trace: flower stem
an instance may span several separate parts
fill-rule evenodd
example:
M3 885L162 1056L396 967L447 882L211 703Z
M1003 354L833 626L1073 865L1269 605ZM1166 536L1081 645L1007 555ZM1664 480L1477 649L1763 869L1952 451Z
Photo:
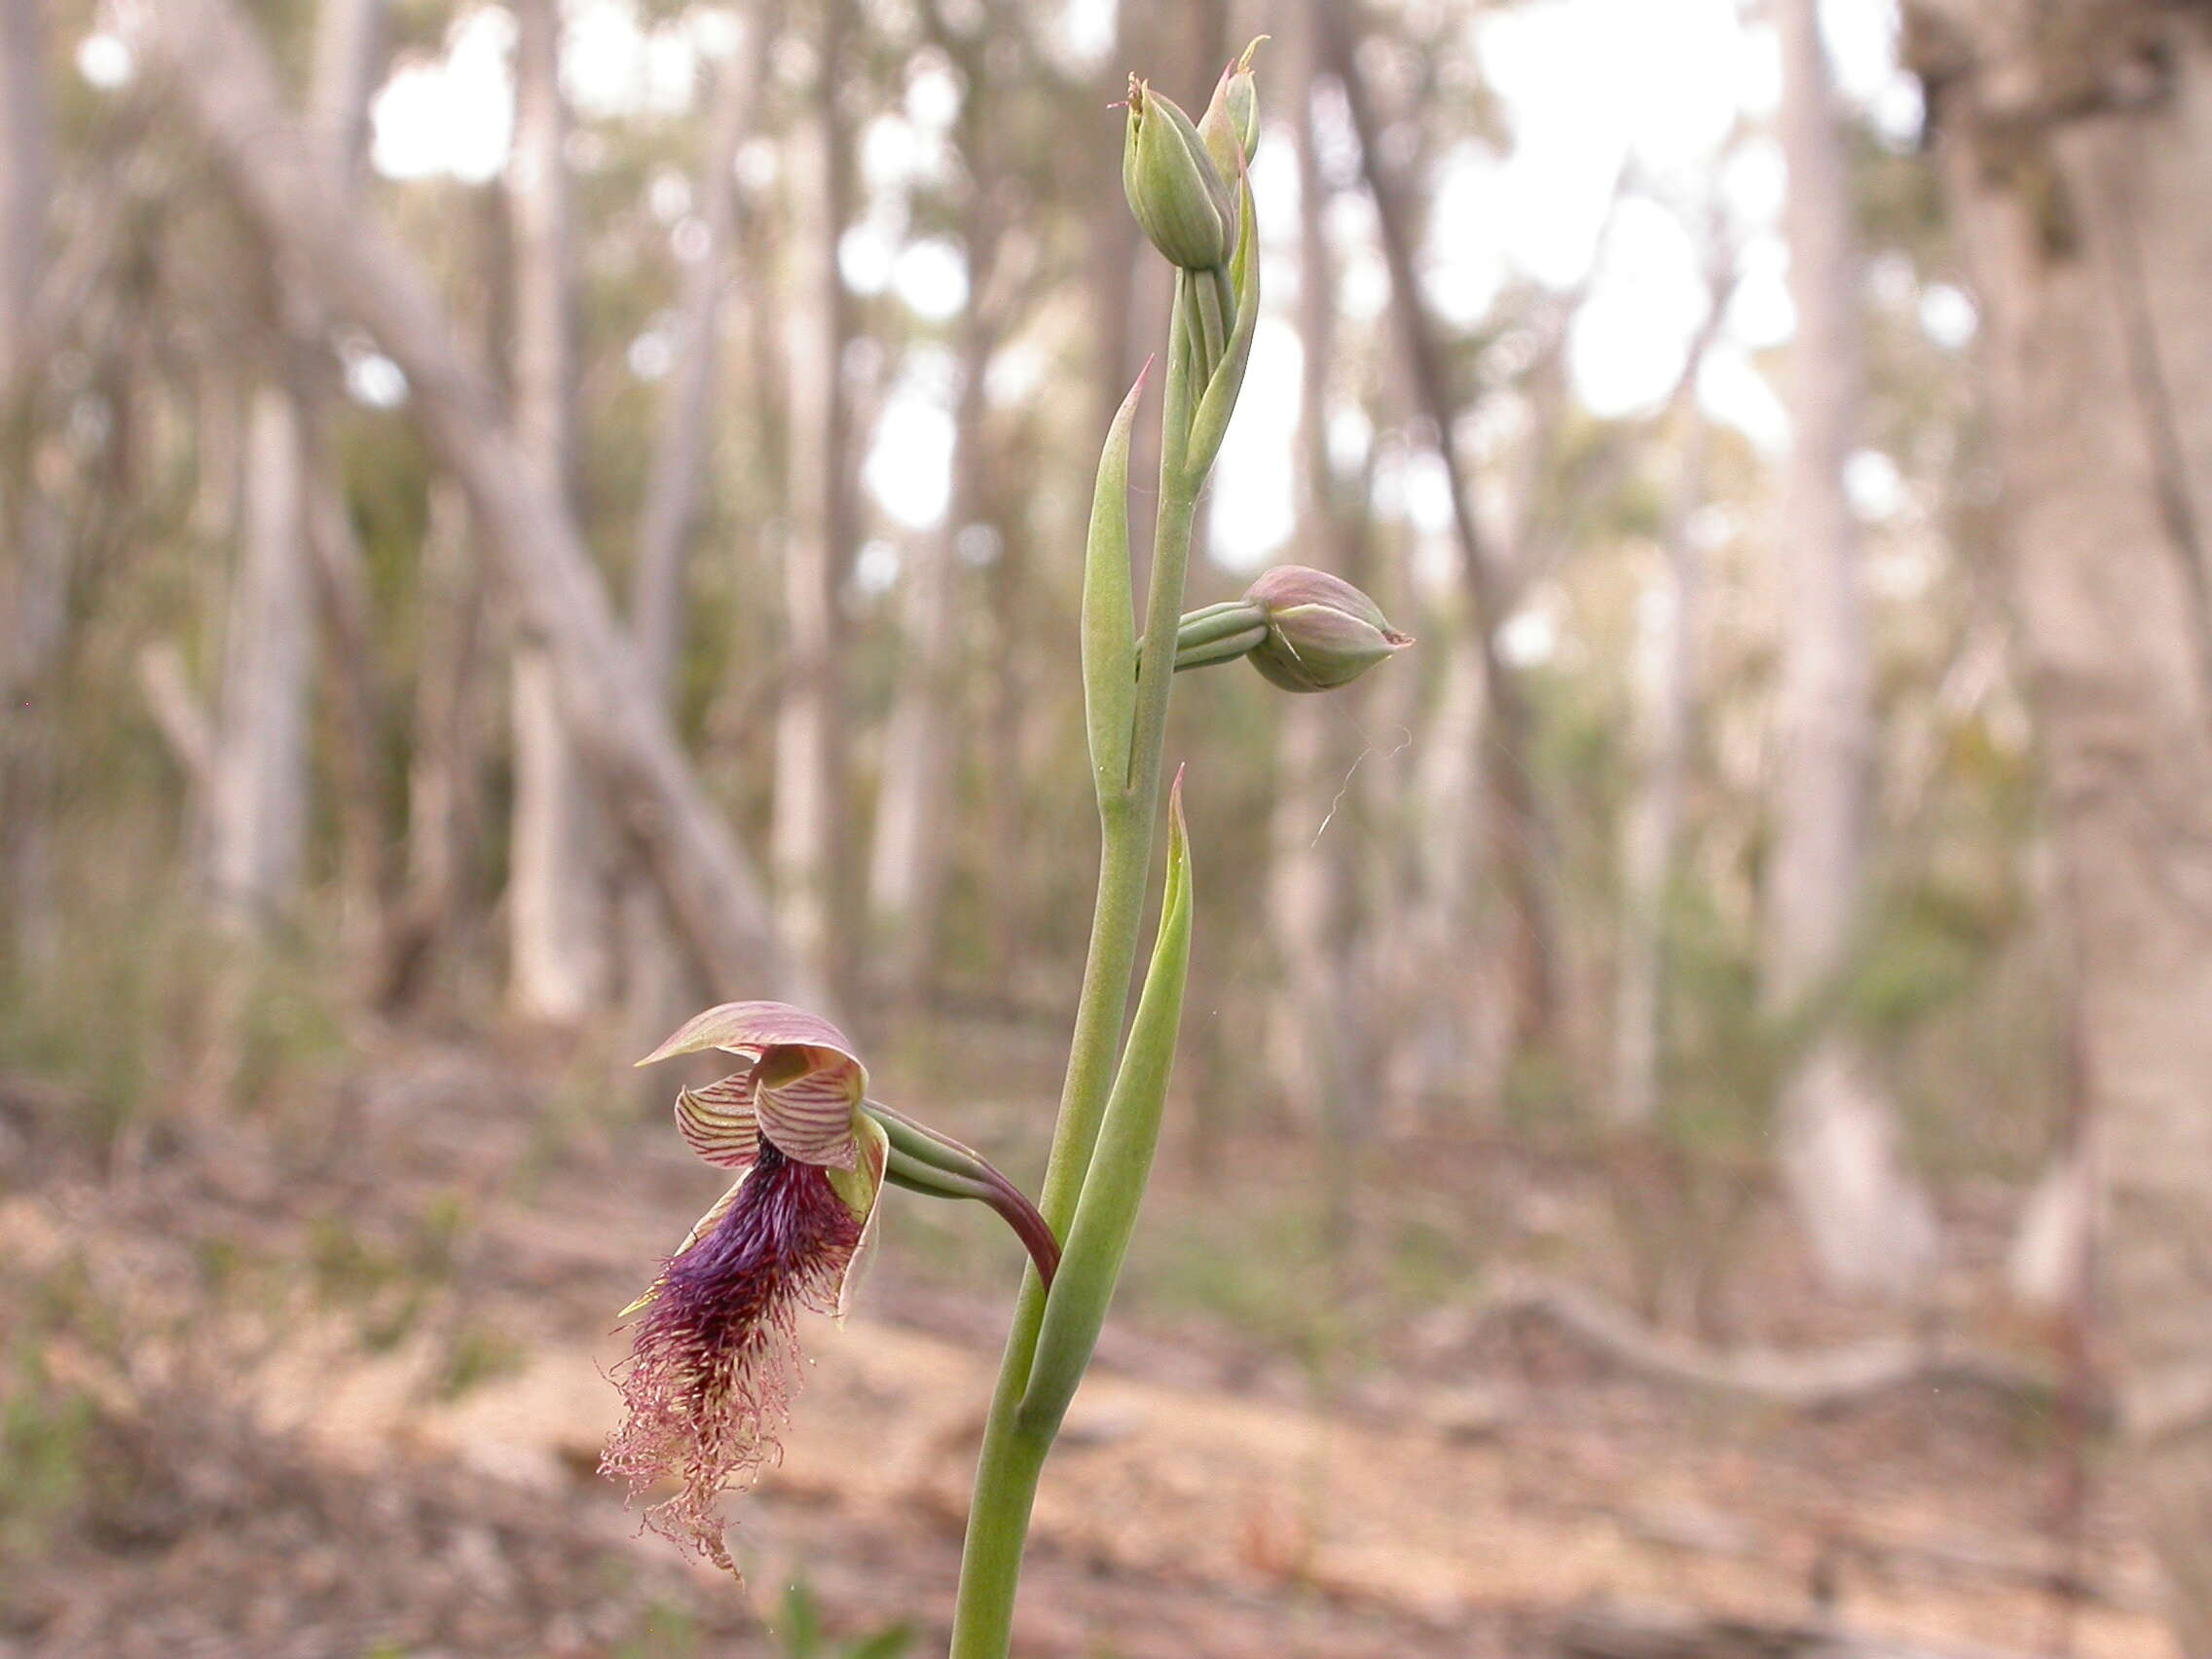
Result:
M1167 710L1189 552L1199 484L1187 470L1187 444L1193 406L1188 283L1179 280L1170 327L1158 507L1142 658L1163 671L1139 675L1126 777L1120 789L1100 779L1101 861L1093 922L1060 1107L1040 1202L1045 1218L1064 1242L1075 1212L1113 1082L1143 916L1159 811ZM1022 1420L1020 1406L1027 1388L1048 1296L1035 1271L1026 1273L985 1429L968 1526L949 1659L1007 1659L1016 1585L1036 1489L1058 1423Z

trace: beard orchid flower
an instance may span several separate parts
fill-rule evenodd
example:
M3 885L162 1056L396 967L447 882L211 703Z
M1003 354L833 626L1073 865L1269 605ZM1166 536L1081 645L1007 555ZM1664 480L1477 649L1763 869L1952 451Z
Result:
M1057 1242L1028 1200L978 1155L867 1099L867 1074L848 1039L829 1020L783 1003L758 1001L722 1004L688 1020L640 1065L712 1049L737 1055L741 1069L708 1087L680 1090L674 1110L679 1132L695 1155L736 1176L624 1315L637 1314L632 1352L615 1370L627 1416L603 1454L602 1472L627 1482L634 1496L668 1479L680 1489L645 1513L645 1525L734 1572L715 1502L723 1490L743 1487L776 1460L798 1373L797 1315L810 1310L842 1319L875 1240L880 1193L886 1181L940 1197L980 1198L1010 1220L1049 1282L1057 1259Z

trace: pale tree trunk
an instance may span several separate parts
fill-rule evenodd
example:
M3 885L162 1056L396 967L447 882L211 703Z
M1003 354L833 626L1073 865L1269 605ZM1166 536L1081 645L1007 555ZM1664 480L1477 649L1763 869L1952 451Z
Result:
M1635 674L1635 787L1624 815L1612 1074L1606 1107L1614 1126L1641 1130L1655 1124L1660 1102L1666 924L1669 895L1677 869L1695 719L1697 629L1703 570L1694 541L1695 515L1704 498L1711 431L1699 400L1698 382L1731 298L1734 283L1728 260L1716 250L1708 319L1692 342L1666 409L1665 422L1679 431L1679 450L1662 539L1660 578L1641 596ZM1726 234L1716 221L1711 228L1715 240Z
M367 570L332 454L319 443L311 449L306 509L315 595L324 622L323 657L329 702L335 714L336 741L332 748L332 777L340 846L341 934L356 977L371 984L385 975L393 869L381 771L384 719Z
M2006 1256L2006 1286L2013 1302L2023 1309L2047 1315L2061 1315L2078 1307L2089 1284L2096 1244L2104 1230L2100 1209L2102 1191L2093 1140L2079 1134L2059 1149L2039 1178L2024 1205Z
M52 671L64 640L67 545L32 479L39 425L35 413L40 286L45 271L51 175L40 0L0 0L0 706L9 712L0 722L0 922L6 926L5 955L27 967L51 955L57 934L47 875L48 808L56 741L47 710Z
M840 372L851 309L836 264L837 242L848 217L847 141L835 92L844 68L845 0L824 0L815 83L802 123L790 147L793 247L788 333L789 498L784 571L785 658L777 716L772 851L780 916L793 951L812 976L838 984L845 761L841 697L839 603L852 525L847 460L850 413Z
M1816 1012L1846 969L1863 914L1875 725L1859 538L1843 485L1843 469L1856 438L1862 389L1859 274L1845 141L1819 30L1817 0L1783 0L1776 15L1783 46L1784 98L1778 124L1789 173L1787 224L1797 330L1791 349L1790 408L1793 427L1776 537L1782 556L1783 642L1775 833L1763 897L1766 918L1764 997L1777 1015L1805 1021L1809 1037L1781 1088L1781 1169L1796 1215L1824 1276L1839 1287L1895 1296L1910 1292L1932 1268L1937 1242L1934 1210L1903 1165L1895 1117L1866 1055L1842 1033L1825 1029Z
M1346 737L1355 729L1329 696L1290 696L1277 713L1277 792L1272 826L1267 914L1283 991L1272 1010L1273 1080L1285 1098L1319 1128L1324 1158L1341 1166L1345 1154L1348 1034L1352 1028L1344 944L1351 884L1343 850L1356 843L1347 825L1332 822L1351 762ZM1346 529L1331 482L1327 428L1335 337L1335 281L1326 230L1327 186L1316 151L1314 96L1322 72L1315 7L1308 5L1301 19L1294 125L1300 192L1298 309L1303 380L1294 469L1305 562L1357 582L1357 550ZM1333 1203L1332 1213L1341 1225L1344 1207Z
M334 769L343 906L341 928L356 978L369 980L385 976L394 870L381 765L384 717L366 562L353 531L337 459L315 437L313 413L303 401L301 418L310 430L304 510L324 634L321 654L338 731ZM385 51L385 0L320 0L310 108L316 142L335 188L349 198L357 196L369 131L369 106Z
M505 693L512 694L508 662L493 660L483 529L473 519L470 497L451 476L436 476L430 481L409 639L414 643L406 808L404 896L388 937L379 1001L391 1007L411 1002L449 965L468 959L490 897L479 877L490 829L485 785L487 753L497 732L507 730ZM498 362L511 338L512 223L500 194L481 191L453 234L469 238L468 262L483 275L480 361Z
M308 772L306 745L307 698L312 663L313 600L311 560L305 541L306 436L292 390L281 384L263 384L252 395L247 425L241 554L231 584L217 719L219 731L209 782L205 879L215 913L240 932L256 933L281 918L295 897L303 857Z
M1704 491L1710 432L1695 390L1699 371L1729 296L1724 285L1714 285L1712 319L1691 351L1669 412L1680 449L1661 544L1662 569L1640 596L1634 670L1633 783L1623 813L1611 1072L1602 1107L1612 1135L1607 1149L1616 1204L1628 1232L1640 1298L1647 1312L1669 1325L1690 1322L1710 1275L1683 1240L1678 1180L1662 1124L1668 921L1679 856L1696 709L1696 645L1703 572L1691 527Z
M1017 482L1037 441L1035 432L1014 427L1001 449L992 474L983 479L982 519L994 534L998 556L983 573L983 603L994 648L989 651L981 723L984 745L999 763L983 768L979 784L983 845L990 849L1024 845L1028 805L1016 775L1023 753L1025 718L1034 706L1030 676L1034 671L1022 647L1031 636L1027 610L1034 603L1035 546ZM1018 865L987 883L986 945L991 979L1000 984L1019 983L1030 967L1034 889Z
M958 547L961 531L977 518L982 459L983 377L990 350L987 327L973 304L964 328L960 359L954 487L943 526L911 545L902 621L905 651L884 737L883 769L869 872L870 933L880 949L879 984L894 999L910 1001L927 988L947 875L948 836L958 715L956 675ZM977 276L976 238L971 235L971 269Z
M665 699L682 656L684 573L692 546L714 425L713 392L719 370L724 306L733 282L732 264L738 229L734 163L751 123L764 43L749 36L717 70L697 189L697 214L705 234L683 274L670 374L643 506L631 588L632 626L642 663Z
M1533 720L1522 689L1501 659L1495 639L1508 606L1507 588L1476 523L1473 482L1456 449L1455 428L1463 404L1451 387L1443 344L1419 290L1410 188L1381 154L1381 123L1361 72L1350 25L1332 6L1319 11L1325 60L1343 87L1377 213L1379 237L1391 280L1391 316L1418 408L1434 427L1436 447L1449 482L1461 581L1470 611L1468 644L1482 671L1484 722L1474 734L1488 834L1469 840L1493 869L1506 901L1505 953L1513 1046L1522 1051L1555 1042L1562 1036L1562 938L1549 862L1552 842L1531 774Z
M1642 1130L1654 1124L1659 1111L1666 920L1679 846L1693 718L1697 608L1702 574L1691 537L1692 516L1702 495L1709 428L1692 390L1679 409L1686 429L1664 537L1662 574L1641 597L1636 666L1636 787L1623 823L1619 957L1616 972L1614 1060L1607 1109L1614 1126Z
M482 837L484 811L479 778L484 722L477 693L483 652L484 600L480 562L470 555L467 500L449 481L432 483L418 577L415 633L417 654L408 778L405 894L402 923L394 929L378 1000L396 1006L412 999L432 960L447 949L475 906L470 875Z
M882 775L868 875L869 932L879 952L876 978L891 998L910 1002L928 988L947 873L956 747L959 541L965 529L982 519L986 460L984 382L994 344L998 304L996 169L990 165L995 136L988 129L987 67L980 54L963 54L961 65L968 90L959 128L960 148L970 173L964 214L970 300L960 328L952 491L940 530L910 544L902 616L903 653L885 732Z
M1419 838L1414 880L1415 901L1404 917L1404 949L1429 989L1409 1012L1412 1023L1403 1037L1401 1094L1409 1104L1409 1126L1425 1124L1430 1101L1493 1097L1502 1085L1513 1044L1510 972L1471 946L1467 920L1476 913L1477 883L1482 873L1466 845L1489 820L1481 748L1487 721L1484 675L1475 648L1455 635L1439 640L1448 657L1422 727L1414 785L1420 823L1432 828Z
M0 5L0 387L14 394L30 345L24 337L34 312L43 269L51 180L41 0L5 0Z
M384 53L385 0L321 0L317 20L310 117L322 162L333 180L350 193L356 189L369 136L369 109Z
M2007 490L2006 554L2033 680L2076 969L2082 1078L2104 1198L2100 1250L2138 1503L2168 1574L2177 1648L2191 1657L2212 1654L2212 652L2204 527L2212 521L2212 42L2197 12L2146 3L1923 0L1913 10L1915 55L1930 85L1952 203L1983 311L1983 367Z
M241 933L259 933L283 917L296 902L304 858L309 797L308 708L314 659L315 559L311 535L311 504L318 495L336 496L335 483L316 479L312 412L294 355L322 332L319 308L293 295L280 302L276 371L252 393L245 456L244 542L230 595L204 838L206 882L216 914ZM334 195L350 197L359 158L380 34L381 0L325 0L318 15L310 123L313 164ZM336 534L341 506L323 501L326 570L342 566L352 544ZM367 645L341 637L338 649Z
M566 503L536 482L492 392L459 348L423 276L371 216L331 199L306 156L304 135L283 107L268 54L234 0L167 0L135 16L150 55L289 276L366 327L409 378L412 408L434 454L463 484L508 602L554 652L563 706L605 799L620 804L625 828L646 852L669 906L704 966L735 994L767 993L825 1007L826 987L791 965L752 866L705 796L651 692Z
M510 992L517 1009L536 1018L572 1023L605 1005L613 979L606 838L587 770L563 715L553 654L526 622L513 662L514 794L507 903ZM565 146L569 124L559 83L560 21L555 0L516 0L516 125L507 187L515 228L514 401L517 434L536 485L565 503L572 501L576 384L575 259Z
M738 230L735 160L750 126L767 45L766 30L756 23L714 74L705 144L696 185L697 221L705 233L682 274L673 361L641 513L631 586L631 627L641 660L664 707L670 707L682 654L685 576L696 535L713 433L725 307L731 289ZM621 894L626 1016L633 1047L650 1047L694 999L690 973L645 871L625 871Z

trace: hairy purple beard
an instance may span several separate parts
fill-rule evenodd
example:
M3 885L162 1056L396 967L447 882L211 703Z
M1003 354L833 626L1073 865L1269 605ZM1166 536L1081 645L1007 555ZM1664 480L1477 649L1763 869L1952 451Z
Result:
M779 1434L797 1384L796 1314L801 1309L830 1313L860 1240L862 1224L818 1166L793 1161L766 1141L727 1213L703 1237L665 1263L652 1300L636 1328L633 1352L615 1374L629 1415L602 1456L602 1472L626 1480L634 1496L665 1478L681 1482L681 1491L646 1512L646 1525L735 1573L715 1503L723 1489L745 1486L780 1456Z

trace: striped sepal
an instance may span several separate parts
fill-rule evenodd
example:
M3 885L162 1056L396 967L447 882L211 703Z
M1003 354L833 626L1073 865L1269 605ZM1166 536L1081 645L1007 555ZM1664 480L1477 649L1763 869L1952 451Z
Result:
M804 1045L822 1047L852 1056L850 1041L830 1020L781 1002L752 1001L720 1005L694 1016L638 1064L644 1066L675 1055L714 1049L752 1054L781 1047Z

